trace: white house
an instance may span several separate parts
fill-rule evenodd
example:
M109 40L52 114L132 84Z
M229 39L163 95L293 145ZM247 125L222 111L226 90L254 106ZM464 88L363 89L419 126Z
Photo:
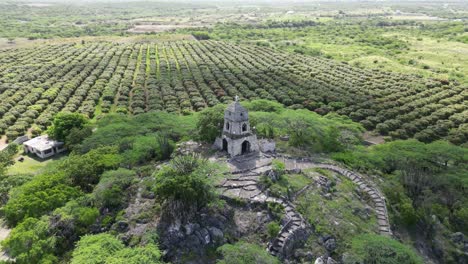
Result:
M39 157L43 159L56 155L58 153L65 151L64 143L50 139L49 139L47 135L41 135L43 136L36 137L27 141L23 143L24 153L35 153Z

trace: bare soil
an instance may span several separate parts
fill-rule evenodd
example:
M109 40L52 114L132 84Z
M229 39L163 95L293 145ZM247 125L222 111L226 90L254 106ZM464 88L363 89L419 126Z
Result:
M6 136L1 136L0 139L0 151L6 148L8 145L6 142L7 139Z
M385 137L380 135L376 135L368 131L366 131L363 135L363 137L364 141L369 143L370 145L374 145L381 144L385 143Z

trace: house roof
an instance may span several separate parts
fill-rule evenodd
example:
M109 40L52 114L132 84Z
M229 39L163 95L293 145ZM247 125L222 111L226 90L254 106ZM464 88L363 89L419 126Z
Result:
M42 151L47 150L53 147L61 146L65 143L50 139L49 139L47 135L43 135L29 140L23 143L23 145L25 145L35 149L39 151Z

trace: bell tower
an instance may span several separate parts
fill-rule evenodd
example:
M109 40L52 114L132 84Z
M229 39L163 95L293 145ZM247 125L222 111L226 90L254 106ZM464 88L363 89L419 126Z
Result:
M224 115L224 123L221 137L216 139L215 145L220 149L228 152L232 156L236 156L258 151L258 144L256 135L252 133L250 125L248 111L239 102L238 96L236 96L235 101L226 108Z
M236 100L226 108L224 115L224 122L223 135L226 135L230 137L237 137L241 135L247 135L251 134L251 131L249 121L248 112L239 102L238 96L236 96Z

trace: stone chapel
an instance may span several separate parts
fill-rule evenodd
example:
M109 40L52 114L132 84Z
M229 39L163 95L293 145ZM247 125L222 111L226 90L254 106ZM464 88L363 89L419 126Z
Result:
M224 123L221 137L216 138L215 145L217 148L227 152L232 157L259 151L259 146L256 135L252 131L249 122L248 112L239 102L238 96L236 96L235 101L226 108L224 115Z

